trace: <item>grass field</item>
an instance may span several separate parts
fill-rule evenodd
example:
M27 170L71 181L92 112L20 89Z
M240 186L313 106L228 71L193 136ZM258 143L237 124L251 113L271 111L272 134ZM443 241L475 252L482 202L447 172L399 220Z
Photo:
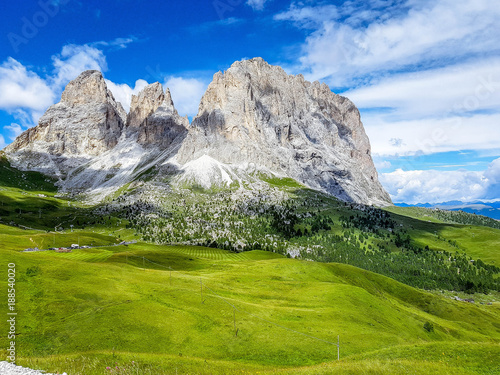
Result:
M19 363L56 372L68 371L72 374L110 374L106 367L121 368L120 373L149 374L215 374L258 373L324 374L393 373L494 374L500 354L500 305L475 305L454 301L406 286L391 279L346 265L317 263L287 259L272 253L259 251L236 254L221 250L195 247L161 246L140 243L132 245L79 250L66 254L50 252L28 253L0 250L3 270L9 261L17 264L17 293L19 314L17 339ZM336 362L338 334L341 341L341 362ZM432 323L434 330L430 333L423 328L425 322ZM6 340L2 337L1 346L6 348Z
M454 300L455 292L435 290L428 292L402 284L390 278L348 265L289 259L273 252L257 250L239 253L213 248L193 246L162 246L141 242L126 246L117 244L124 240L140 239L137 228L130 228L125 218L106 213L98 214L77 200L57 196L52 182L39 174L16 171L4 159L0 160L0 270L6 271L8 263L16 263L17 352L19 364L50 371L75 375L122 374L419 374L500 374L500 294L481 295L474 304ZM397 227L406 229L414 242L432 249L463 252L492 264L500 265L500 231L491 227L447 222L420 210L388 208ZM330 232L339 236L345 232L340 218L356 214L351 207L333 198L314 194L292 180L267 178L267 183L304 199L316 198L318 211L335 222ZM64 253L49 251L25 253L20 251L27 248L66 247L76 243L96 247ZM0 279L0 299L7 300L7 279ZM3 333L0 337L0 355L5 358L8 341ZM213 199L210 195L193 196L191 204ZM384 240L372 236L364 246ZM389 243L388 252L400 251L395 244ZM5 318L0 324L0 331L8 332ZM340 337L340 361L337 361L337 337ZM312 208L305 204L297 210L307 213Z
M423 246L427 245L431 248L437 250L445 250L451 252L459 251L465 252L472 257L496 265L500 265L500 230L483 226L445 223L432 217L422 216L422 209L395 207L391 207L387 209L396 215L397 221L407 228L412 238L418 243Z

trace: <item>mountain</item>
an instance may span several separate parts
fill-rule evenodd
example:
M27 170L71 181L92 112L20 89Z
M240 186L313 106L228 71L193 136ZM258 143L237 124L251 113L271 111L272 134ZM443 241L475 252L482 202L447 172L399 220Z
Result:
M279 67L269 65L259 57L251 60L236 62L224 73L217 73L201 101L198 115L193 121L192 127L176 158L182 163L208 155L225 164L240 165L250 162L294 179L310 187L327 192L348 201L381 204L390 202L390 198L378 182L377 172L372 161L369 141L361 122L359 112L351 101L330 91L327 85L307 82L302 75L292 76L287 74Z
M494 202L482 201L478 200L478 201L467 202L457 201L451 201L439 203L435 203L431 204L429 203L410 205L403 203L396 203L395 206L406 207L411 207L413 206L418 207L431 208L435 208L443 210L456 211L462 211L473 214L486 216L496 220L500 220L500 202Z
M85 71L77 78L69 83L62 95L60 102L50 107L40 119L38 126L29 129L16 138L14 142L4 149L13 165L25 170L34 170L58 177L64 176L70 171L103 153L112 149L117 145L125 125L126 114L120 103L116 102L111 92L107 89L106 84L100 72L94 71Z
M132 99L130 113L126 113L107 88L101 72L87 70L67 86L59 103L49 108L37 126L23 133L5 149L5 154L13 166L19 169L37 171L57 178L60 191L74 194L83 193L100 200L126 184L137 183L146 173L149 180L196 185L207 188L237 186L242 187L262 176L289 177L308 187L328 193L346 201L384 206L391 203L389 196L382 187L372 160L369 141L360 119L359 111L350 100L331 92L327 85L308 82L300 75L288 75L279 67L270 65L260 58L236 62L225 72L217 72L201 101L198 114L190 125L187 118L179 116L174 106L169 90L164 91L160 83L150 84Z
M136 96L132 96L131 109L128 115L107 88L102 74L97 71L86 71L68 84L62 95L61 102L50 107L41 119L39 125L24 132L10 145L3 149L12 166L21 170L37 171L58 179L57 186L61 192L74 194L86 193L88 199L101 200L121 187L132 182L147 171L172 157L172 151L179 147L188 130L189 120L180 116L175 109L169 92L163 92L162 84L156 83L147 86Z

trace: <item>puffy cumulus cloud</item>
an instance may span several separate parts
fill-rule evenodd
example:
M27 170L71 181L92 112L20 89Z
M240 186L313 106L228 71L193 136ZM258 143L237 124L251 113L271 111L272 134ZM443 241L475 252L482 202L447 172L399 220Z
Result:
M470 171L462 170L452 171L422 170L404 171L400 169L390 173L384 173L380 175L380 180L391 196L394 202L402 202L410 204L425 203L438 203L452 200L471 201L478 199L500 199L500 157L491 163L485 171Z
M246 3L248 6L252 7L252 9L260 11L264 9L265 3L268 1L266 0L247 0Z
M45 80L40 77L35 73L30 71L24 66L13 58L8 58L0 67L0 109L8 111L10 113L20 108L37 111L44 110L54 102L55 95L51 88Z
M18 124L14 123L12 123L9 125L4 126L4 129L10 132L12 134L8 137L12 140L13 140L23 132L23 128Z
M165 80L164 86L169 88L171 93L174 104L180 115L196 116L201 99L209 84L201 80L194 78L170 77Z
M410 204L425 203L436 203L454 200L469 201L485 197L487 181L485 180L482 172L464 171L444 171L428 170L404 171L400 169L393 172L381 174L379 177L382 184L390 194L394 203L402 202Z
M128 113L130 109L131 100L133 95L137 95L142 89L148 85L147 81L140 79L135 82L135 86L136 87L132 88L126 84L117 84L111 81L106 79L106 83L108 88L112 93L115 99L122 104L123 107L126 111Z
M66 85L70 80L74 79L82 72L86 70L99 70L103 72L107 71L107 65L106 58L103 51L88 45L75 45L71 44L63 47L61 53L52 57L54 68L54 75L51 79L56 88Z

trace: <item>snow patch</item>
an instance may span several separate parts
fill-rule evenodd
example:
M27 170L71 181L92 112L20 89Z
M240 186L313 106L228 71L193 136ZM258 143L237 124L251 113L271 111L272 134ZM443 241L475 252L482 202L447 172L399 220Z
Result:
M239 177L233 172L231 167L214 159L207 155L204 155L199 158L185 164L181 169L183 172L179 180L181 182L194 183L204 188L209 188L213 186L229 186L234 182L240 182Z

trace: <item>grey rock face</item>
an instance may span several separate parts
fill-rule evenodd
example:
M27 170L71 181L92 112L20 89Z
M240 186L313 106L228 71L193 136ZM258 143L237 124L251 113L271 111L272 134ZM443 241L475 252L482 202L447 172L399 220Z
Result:
M127 117L127 127L137 128L141 126L147 118L149 116L155 112L161 104L165 101L166 97L161 84L157 82L147 86L137 95L132 96L130 111Z
M126 114L121 105L115 101L100 72L88 70L68 84L59 103L51 106L40 120L39 124L20 135L5 151L13 166L25 170L36 170L59 178L59 185L63 191L82 192L99 192L100 196L110 193L154 167L160 175L168 172L169 165L181 170L186 180L211 184L221 179L226 185L261 171L292 178L312 188L322 190L345 200L359 203L383 205L390 204L390 198L380 184L370 153L370 145L356 108L347 98L335 94L324 84L306 82L301 75L289 76L279 67L269 65L263 59L257 58L248 61L236 62L224 73L217 73L201 101L198 114L190 127L187 117L180 117L175 108L168 88L164 93L161 83L150 84L132 99L130 113ZM209 175L214 169L220 177Z
M346 98L335 94L324 84L306 82L301 75L294 76L288 75L279 67L269 65L260 58L235 63L224 73L217 73L202 99L197 117L193 121L190 131L177 156L177 160L182 164L207 155L222 163L239 165L251 162L283 175L293 178L312 188L323 190L344 200L368 204L390 205L390 198L380 184L371 156L370 144L361 122L359 112L352 102Z
M52 175L63 176L73 168L77 167L96 156L111 149L116 146L124 128L126 115L121 104L117 103L112 94L107 88L101 73L97 71L86 71L67 85L60 102L50 107L40 119L38 126L29 129L23 133L9 146L5 150L14 165L24 169L37 170Z
M161 83L155 83L147 86L137 95L132 96L131 109L127 119L127 129L132 132L136 131L138 143L145 146L152 146L164 149L169 147L175 139L186 134L189 126L189 121L187 117L183 118L179 116L177 111L174 106L169 89L164 92Z

